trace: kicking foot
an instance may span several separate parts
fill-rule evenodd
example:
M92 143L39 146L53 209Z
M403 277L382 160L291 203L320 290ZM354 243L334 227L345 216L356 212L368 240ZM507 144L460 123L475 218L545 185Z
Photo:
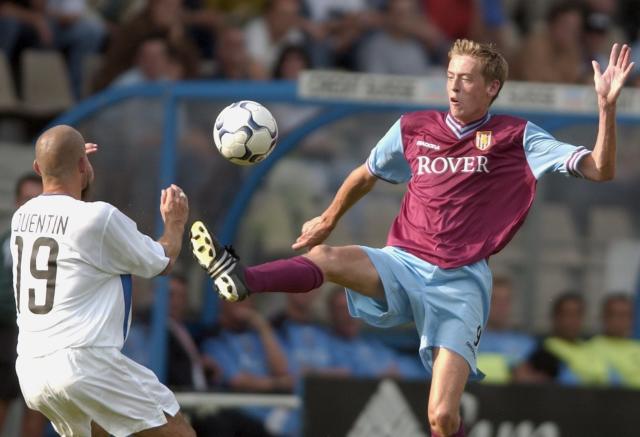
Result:
M190 231L190 242L193 255L199 264L213 280L219 295L222 299L233 302L245 299L250 294L242 278L242 270L238 258L230 246L224 247L214 238L210 234L203 223L201 221L197 221L192 224Z

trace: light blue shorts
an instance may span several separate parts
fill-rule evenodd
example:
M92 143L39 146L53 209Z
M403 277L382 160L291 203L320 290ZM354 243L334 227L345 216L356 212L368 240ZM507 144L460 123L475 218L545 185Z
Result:
M486 260L454 269L443 269L429 263L403 250L393 247L385 247L381 249L360 246L370 258L380 277L384 288L385 301L361 295L354 290L347 289L348 306L351 315L362 319L371 325L385 328L414 321L420 338L420 357L430 375L433 367L433 347L443 347L460 355L468 362L471 372L470 379L482 379L484 375L476 368L477 347L488 318L492 281L492 276Z

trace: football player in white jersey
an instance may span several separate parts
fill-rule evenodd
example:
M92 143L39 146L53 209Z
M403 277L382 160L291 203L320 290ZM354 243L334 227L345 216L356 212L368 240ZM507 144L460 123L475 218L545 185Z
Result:
M139 232L135 223L110 204L102 202L84 202L83 197L95 175L86 153L94 153L97 146L85 143L81 134L71 127L60 125L45 131L36 142L34 168L43 179L43 194L27 202L14 213L11 225L11 248L13 259L14 285L19 331L16 369L26 404L48 416L59 435L68 436L136 435L141 436L192 436L196 434L179 412L179 406L172 392L161 383L151 371L122 355L120 350L126 337L131 315L131 274L149 278L169 272L181 249L183 233L188 214L187 197L178 186L172 185L161 192L160 210L165 226L163 235L157 242Z

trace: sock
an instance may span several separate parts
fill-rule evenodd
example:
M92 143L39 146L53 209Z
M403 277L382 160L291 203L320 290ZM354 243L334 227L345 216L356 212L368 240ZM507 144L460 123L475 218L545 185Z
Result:
M253 293L270 292L299 293L308 292L321 286L324 281L323 273L320 269L314 262L307 258L302 256L297 256L292 258L274 261L246 268L244 272L244 277L248 290Z
M459 430L457 432L450 436L451 437L465 437L466 433L465 435L464 427L462 421L461 421ZM431 437L444 437L439 434L433 431L431 431Z

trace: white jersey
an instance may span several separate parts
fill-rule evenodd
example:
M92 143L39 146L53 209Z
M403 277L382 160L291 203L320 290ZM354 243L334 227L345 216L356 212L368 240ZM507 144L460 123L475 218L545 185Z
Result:
M17 305L17 323L19 328L18 355L33 357L44 356L64 348L99 347L122 347L129 328L131 315L131 274L148 278L158 275L165 269L169 262L161 245L138 231L135 223L110 204L102 202L84 202L65 195L49 195L45 194L28 201L14 213L11 225L11 250L13 258L14 291Z

